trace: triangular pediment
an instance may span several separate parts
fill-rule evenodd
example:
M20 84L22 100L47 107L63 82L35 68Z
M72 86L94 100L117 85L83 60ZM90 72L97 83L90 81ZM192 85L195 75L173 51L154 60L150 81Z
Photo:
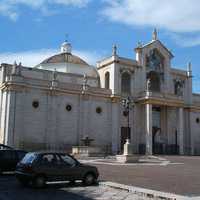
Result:
M140 47L138 47L142 49L151 48L151 49L155 48L162 51L163 53L164 51L165 56L167 53L170 58L171 58L175 57L174 56L168 48L159 40L152 40L150 43L143 45Z

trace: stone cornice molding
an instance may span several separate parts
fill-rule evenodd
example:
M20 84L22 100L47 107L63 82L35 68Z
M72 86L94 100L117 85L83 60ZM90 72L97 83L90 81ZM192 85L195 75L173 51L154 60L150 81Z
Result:
M52 88L47 86L31 85L26 83L22 83L4 82L0 87L1 90L6 91L15 91L20 92L29 91L32 89L36 89L41 90L45 93L47 93L53 95L59 95L64 94L62 95L70 94L81 95L85 96L85 95L94 96L92 97L106 98L111 99L111 97L110 93L102 93L94 88L91 88L86 91L85 91L84 95L82 93L81 86L79 89L67 88L59 88L57 87L52 89Z

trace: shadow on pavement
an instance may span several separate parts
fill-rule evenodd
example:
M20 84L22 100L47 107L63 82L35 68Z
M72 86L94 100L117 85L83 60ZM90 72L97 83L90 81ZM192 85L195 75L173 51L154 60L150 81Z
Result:
M87 196L88 191L80 184L74 184L73 186L68 184L59 184L47 185L45 188L41 189L36 189L29 187L25 187L21 186L15 178L14 175L10 175L4 174L5 175L0 175L0 200L63 200L92 200L92 198L87 197L88 195Z

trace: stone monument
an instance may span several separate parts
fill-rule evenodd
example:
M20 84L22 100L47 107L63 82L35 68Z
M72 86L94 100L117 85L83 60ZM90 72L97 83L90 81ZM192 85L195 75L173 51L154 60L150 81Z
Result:
M122 155L116 155L116 160L121 163L131 163L138 162L139 160L139 155L133 154L132 149L132 144L131 146L130 141L131 140L127 139L125 144L124 145L124 151Z

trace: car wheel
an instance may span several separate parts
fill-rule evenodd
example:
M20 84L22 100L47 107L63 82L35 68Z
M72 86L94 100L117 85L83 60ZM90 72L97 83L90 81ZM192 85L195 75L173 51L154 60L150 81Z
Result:
M96 178L94 174L90 173L87 173L89 174L86 174L83 180L84 185L88 185L87 186L94 184L96 182Z
M39 188L43 188L46 184L46 180L44 176L37 176L34 180L34 187Z

